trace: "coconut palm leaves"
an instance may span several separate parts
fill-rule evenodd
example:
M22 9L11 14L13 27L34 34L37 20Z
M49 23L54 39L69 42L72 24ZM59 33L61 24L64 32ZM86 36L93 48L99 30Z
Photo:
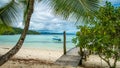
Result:
M83 20L87 18L88 20L87 16L88 17L89 14L94 13L92 12L98 8L98 6L99 0L91 0L93 1L89 0L50 0L49 2L49 6L50 4L53 9L56 15L60 15L61 16L65 19L68 19L70 16L75 17L76 20L79 20L81 17Z
M11 25L11 23L15 23L19 16L19 8L20 8L18 4L13 0L11 2L0 8L0 24L9 25Z
M23 10L24 15L23 13L24 16L22 17L25 18L25 17L27 13L27 12L29 5L28 7L29 2L28 4L29 0L11 0L9 3L2 7L0 7L0 24L8 25L12 25L10 24L15 23L19 20L21 12L19 11ZM42 0L35 0L39 2ZM24 7L25 8L20 8L20 7ZM23 19L23 20L24 20L24 19Z

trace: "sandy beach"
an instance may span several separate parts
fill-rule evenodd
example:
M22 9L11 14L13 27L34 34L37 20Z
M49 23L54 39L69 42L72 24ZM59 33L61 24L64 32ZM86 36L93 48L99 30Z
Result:
M86 68L90 68L88 67L93 68L109 68L106 62L102 60L101 59L98 55L90 55L88 59L86 60L88 61L83 62L83 66ZM116 68L120 68L120 61L118 61L117 64ZM115 60L111 59L110 58L110 63L114 64L113 63L113 61Z
M1 68L75 68L70 66L65 66L55 65L54 62L63 54L62 50L52 50L48 49L50 50L46 49L32 48L21 48L20 51L7 62L3 65L0 67ZM11 49L7 47L0 47L0 55L6 54L5 53L9 50ZM84 68L82 67L76 67L79 68Z
M30 59L38 60L48 63L46 62L53 63L55 60L56 62L56 58L57 60L62 54L62 50L53 50L47 49L33 48L21 48L20 51L11 59L27 59L25 60ZM0 50L0 55L2 55L6 53L10 48L6 47L1 47Z
M14 56L6 63L0 67L1 68L77 68L75 67L67 66L63 66L55 65L54 62L63 54L62 50L53 50L34 48L21 48L19 52ZM85 61L83 61L83 65L81 66L76 67L78 68L108 68L107 64L103 61L101 61L101 59L96 55L92 55L87 59L86 63ZM0 55L2 55L7 52L10 48L6 47L0 47ZM120 62L117 63L117 68L120 68ZM111 62L113 61L112 59Z

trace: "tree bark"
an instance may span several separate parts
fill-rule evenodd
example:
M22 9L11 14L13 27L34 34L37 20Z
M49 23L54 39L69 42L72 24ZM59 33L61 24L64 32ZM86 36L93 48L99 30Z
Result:
M31 17L33 12L34 6L34 0L29 0L28 4L29 2L28 7L29 5L27 15L25 19L24 18L25 22L25 26L23 32L20 37L18 41L14 47L9 51L5 54L0 57L0 66L4 64L6 62L18 52L22 46L24 42L26 35L27 31L28 31Z
M80 60L79 65L82 65L82 60L83 58L84 60L83 55L82 47L79 47L80 51L78 52L82 59Z

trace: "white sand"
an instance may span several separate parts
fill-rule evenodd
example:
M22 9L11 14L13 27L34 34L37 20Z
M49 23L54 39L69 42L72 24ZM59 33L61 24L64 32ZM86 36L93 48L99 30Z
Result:
M12 60L10 60L0 67L1 68L77 68L75 67L67 66L61 66L52 64L61 56L62 56L63 53L62 50L52 50L44 49L30 48L21 48L21 49L15 56L10 59ZM4 54L9 50L11 49L7 47L0 47L0 54L2 55ZM78 68L84 68L82 67L77 67Z
M102 60L101 59L98 55L90 55L88 59L86 60L88 61L86 61L82 64L86 67L99 68L109 68L106 62ZM116 68L120 68L120 61L118 61L117 64ZM110 59L110 63L113 64L114 60L112 59Z
M46 49L32 48L21 48L20 51L12 58L23 59L32 59L39 60L47 62L51 62L52 63L58 59L63 53L62 54L62 50L50 50ZM0 50L0 54L2 54L2 55L6 53L9 49L5 47L1 47Z
M6 63L1 67L0 68L75 68L70 66L65 67L52 64L53 63L63 54L62 50L51 50L45 49L29 48L21 48L21 50L11 59L13 60L11 60ZM86 62L83 63L83 66L86 68L108 68L108 65L103 61L96 55L91 55ZM6 47L0 47L0 55L2 55L6 53L10 48ZM117 63L117 68L120 68L120 62ZM111 64L113 61L114 60L111 60ZM84 68L82 67L76 67L79 68ZM33 60L37 60L37 62L35 61ZM21 61L24 60L26 61ZM18 59L20 60L17 60ZM38 62L39 61L41 62Z

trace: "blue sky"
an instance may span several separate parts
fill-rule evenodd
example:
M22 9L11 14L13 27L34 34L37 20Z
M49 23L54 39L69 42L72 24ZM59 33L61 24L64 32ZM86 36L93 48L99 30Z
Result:
M59 17L54 16L51 9L50 9L46 6L47 5L43 3L45 2L41 2L35 5L35 7L34 12L32 16L31 23L30 21L31 25L30 23L30 29L35 30L49 30L59 32L63 32L65 29L66 31L71 33L72 32L76 32L77 30L75 24L75 22L71 21L67 21L63 20ZM113 4L118 5L119 4L118 1L120 2L119 0L106 0L112 2ZM22 18L18 23L18 24L14 26L16 26L22 28L23 28L22 22ZM0 1L6 3L4 2L9 2L9 0L0 0ZM0 6L4 4L2 3L0 3Z
M104 0L104 2L107 1L111 2L114 6L120 6L120 0Z

